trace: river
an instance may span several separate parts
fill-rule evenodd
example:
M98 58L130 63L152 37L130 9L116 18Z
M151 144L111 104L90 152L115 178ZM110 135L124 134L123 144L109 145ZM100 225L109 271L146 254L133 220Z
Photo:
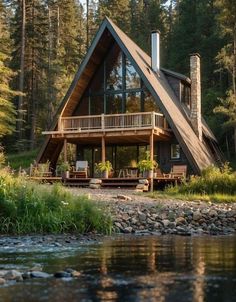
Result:
M201 302L236 301L236 236L200 236L192 237L170 236L117 236L113 238L105 238L96 243L82 244L72 248L68 247L51 249L34 247L33 249L21 247L14 248L0 247L0 269L11 269L26 270L39 263L43 266L43 271L51 273L69 268L76 269L82 273L78 279L58 279L54 278L44 279L32 279L16 283L8 283L0 288L0 301L8 302L12 301L21 302L51 301L55 302L68 301L72 302L77 301L85 302L92 301L128 301L133 302L148 301L173 302L186 301Z

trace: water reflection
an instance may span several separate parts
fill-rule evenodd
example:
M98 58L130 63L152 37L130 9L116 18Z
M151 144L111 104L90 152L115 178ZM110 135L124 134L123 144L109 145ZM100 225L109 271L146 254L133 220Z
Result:
M50 272L70 267L80 270L83 274L79 279L70 281L60 280L27 281L23 284L19 283L5 288L0 288L0 301L105 301L161 301L165 302L192 301L196 302L211 301L236 301L236 237L189 237L161 237L124 237L104 240L101 244L92 245L76 252L70 253L65 258L55 257L41 257L39 253L34 255L36 261L44 265L44 270ZM22 265L27 266L27 259L18 255L20 259L25 259ZM6 266L7 253L4 257ZM13 262L13 254L9 259ZM1 259L4 256L0 254Z

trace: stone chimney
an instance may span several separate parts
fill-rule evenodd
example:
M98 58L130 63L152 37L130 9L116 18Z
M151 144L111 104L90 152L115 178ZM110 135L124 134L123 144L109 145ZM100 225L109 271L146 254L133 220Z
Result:
M157 30L153 31L152 30L151 37L151 63L152 69L154 72L158 72L160 69L160 32Z
M197 54L192 54L190 57L190 68L191 88L191 110L190 117L193 128L198 137L201 142L202 140L202 132L201 111L201 85L200 64L200 55L196 53Z

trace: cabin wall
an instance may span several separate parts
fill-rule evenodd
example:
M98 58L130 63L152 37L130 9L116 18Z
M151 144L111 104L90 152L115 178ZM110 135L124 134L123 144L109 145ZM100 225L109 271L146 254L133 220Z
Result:
M172 159L171 156L171 145L174 144L178 144L178 142L174 139L170 141L161 141L156 143L157 154L156 158L159 165L159 167L163 173L169 173L173 165L187 165L188 169L187 170L187 174L192 175L190 174L194 174L192 168L183 151L181 147L180 150L180 158L178 159Z
M173 90L179 101L181 98L181 81L178 79L171 76L165 75L168 81L168 82Z

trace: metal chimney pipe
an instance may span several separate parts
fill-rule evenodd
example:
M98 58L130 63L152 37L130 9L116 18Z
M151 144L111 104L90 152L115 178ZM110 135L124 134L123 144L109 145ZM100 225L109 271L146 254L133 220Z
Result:
M153 30L151 34L151 66L153 71L155 72L159 72L160 68L160 31L156 30Z

